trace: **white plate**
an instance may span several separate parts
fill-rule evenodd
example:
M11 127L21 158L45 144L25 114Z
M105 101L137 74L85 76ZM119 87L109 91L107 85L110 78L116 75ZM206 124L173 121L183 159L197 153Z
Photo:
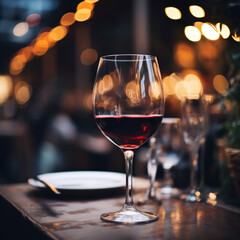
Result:
M66 193L71 192L88 192L93 191L106 190L117 189L125 187L125 174L121 173L114 172L94 171L71 171L67 172L60 172L43 174L37 176L41 179L46 181L50 183L54 186L60 191ZM47 188L41 183L33 179L29 179L28 182L31 186L41 189Z

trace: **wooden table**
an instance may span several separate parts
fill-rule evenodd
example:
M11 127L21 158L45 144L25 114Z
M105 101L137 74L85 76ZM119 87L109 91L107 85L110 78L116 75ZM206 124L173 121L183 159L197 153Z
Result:
M108 223L101 221L99 217L101 213L118 210L122 207L124 200L124 194L107 197L89 199L85 199L81 197L71 198L62 198L52 197L39 191L34 189L26 183L21 184L5 185L0 186L0 216L1 220L0 225L0 240L19 239L38 239L89 240L105 240L112 239L116 240L153 239L209 239L213 240L218 239L240 239L240 214L212 206L201 203L187 203L181 200L174 199L168 200L164 200L162 205L152 204L148 204L139 208L143 210L153 211L159 213L159 220L155 222L147 224L131 225L123 225ZM136 200L141 194L135 192L134 199Z

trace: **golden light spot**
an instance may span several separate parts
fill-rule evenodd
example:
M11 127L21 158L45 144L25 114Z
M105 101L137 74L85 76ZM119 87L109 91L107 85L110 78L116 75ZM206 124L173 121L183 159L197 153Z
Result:
M197 30L199 29L193 26L186 26L184 30L185 35L189 40L193 42L197 42L200 41L201 37L201 34L199 30Z
M81 22L85 21L89 19L91 17L92 13L90 9L83 8L83 9L78 10L75 14L75 20Z
M218 204L217 203L217 193L214 193L210 192L208 196L208 198L206 202L209 204L214 205Z
M33 47L33 53L38 56L40 56L44 55L47 51L49 46L47 41L45 40L39 40L38 42L37 40Z
M213 94L204 94L204 101L208 104L214 103L213 102L215 98Z
M176 85L179 80L176 78L174 74L171 75L166 77L163 80L164 93L168 94L166 95L171 95L175 94L175 89Z
M22 72L22 71L25 66L26 62L24 61L23 60L22 56L18 55L15 56L15 57L11 59L9 66L9 70L12 75L17 75Z
M188 44L183 43L179 43L176 47L176 49L174 53L174 56L177 63L181 66L186 68L190 68L194 67L195 63L195 53L193 47Z
M227 39L230 35L230 30L227 25L219 23L218 24L217 22L216 27L218 31L224 39Z
M213 85L215 89L218 93L222 94L229 88L229 84L226 78L222 75L216 75L213 79Z
M68 31L67 27L63 26L58 26L54 28L50 31L49 35L49 39L55 41L59 41L65 37Z
M77 11L81 9L88 9L92 11L93 10L95 5L94 4L94 3L83 1L79 3L77 7Z
M25 62L27 62L31 60L32 60L32 59L34 56L32 52L32 47L30 46L26 46L28 47L25 47L20 50L19 51L19 55L21 55L25 58Z
M205 17L205 12L203 8L199 6L195 5L191 5L190 7L189 5L189 10L192 15L197 18L201 18Z
M18 37L20 37L24 35L28 32L29 28L29 26L27 22L23 22L19 23L15 26L13 30L13 34Z
M75 17L74 19L75 13L71 12L67 12L69 13L64 14L61 19L60 22L60 24L64 26L68 26L72 25L75 21Z
M187 95L187 92L185 86L184 81L179 81L176 85L175 89L175 93L177 97L177 98L181 100L183 98Z
M48 48L52 47L56 44L56 40L55 40L51 37L50 32L51 30L47 31L46 31L39 34L36 40L37 41L46 41L48 44Z
M200 197L201 193L198 191L196 191L195 194L197 197Z
M150 98L159 99L161 95L161 87L160 83L156 82L154 82L150 84L148 90L148 91Z
M220 34L217 29L213 24L209 23L204 23L202 26L202 32L205 37L210 40L217 40L220 36Z
M12 90L12 78L10 76L6 75L0 75L0 104L6 101L7 99L10 95Z
M29 100L31 96L31 86L28 84L22 81L21 81L17 83L14 90L14 94L17 102L20 104L24 104L29 101Z
M199 97L202 93L203 92L203 88L200 80L196 75L192 74L189 74L185 76L184 80L184 84L186 91L187 95L185 96L192 99L198 99Z
M169 18L173 20L177 20L181 19L182 13L181 15L181 11L177 8L173 7L166 7L165 9L165 13L167 16Z
M140 96L140 87L138 83L134 80L130 82L126 85L125 89L125 93L129 99L133 104L135 104L139 103L141 99Z
M80 58L80 59L83 64L88 66L93 64L93 63L97 61L98 55L96 50L89 48L87 49L86 49L81 53Z
M238 35L236 30L232 36L233 40L237 42L240 42L240 38L239 33Z
M98 87L98 91L100 94L104 94L105 92L110 91L113 87L113 82L112 77L108 74L106 75L105 75L101 81L99 81Z

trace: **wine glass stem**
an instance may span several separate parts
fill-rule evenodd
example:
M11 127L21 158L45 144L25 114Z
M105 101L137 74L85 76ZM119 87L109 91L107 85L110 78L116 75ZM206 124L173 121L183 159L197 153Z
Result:
M124 207L132 206L134 205L133 203L132 186L132 167L133 163L134 151L130 150L123 150L125 158L126 176L126 194L125 203Z
M197 184L197 179L198 163L198 152L195 150L193 150L191 156L191 177L190 182L191 190L196 190Z
M164 168L164 173L163 186L172 186L171 177L170 169L168 168Z

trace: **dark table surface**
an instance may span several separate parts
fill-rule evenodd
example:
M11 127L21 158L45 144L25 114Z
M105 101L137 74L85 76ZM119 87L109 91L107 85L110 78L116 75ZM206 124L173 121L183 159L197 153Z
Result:
M37 190L25 183L21 184L0 185L0 216L1 220L0 225L0 239L49 239L78 240L82 239L86 240L105 239L123 240L144 239L196 239L240 239L240 214L214 206L209 205L202 203L187 203L178 199L163 200L162 206L152 203L137 208L143 210L157 212L159 215L159 220L155 222L147 224L131 225L124 225L102 222L99 217L101 213L118 210L122 207L124 200L124 194L120 194L109 196L92 196L92 199L81 196L69 197L55 197ZM138 199L143 193L138 189L134 194L134 200ZM138 185L143 186L139 181Z

